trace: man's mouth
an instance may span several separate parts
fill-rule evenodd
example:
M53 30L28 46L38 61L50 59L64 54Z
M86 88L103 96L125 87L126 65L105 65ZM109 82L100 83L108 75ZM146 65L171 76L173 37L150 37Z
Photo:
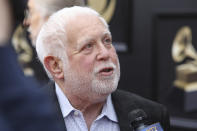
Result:
M113 74L114 68L112 67L105 67L107 68L103 68L99 71L99 75L100 74L104 76L109 76Z

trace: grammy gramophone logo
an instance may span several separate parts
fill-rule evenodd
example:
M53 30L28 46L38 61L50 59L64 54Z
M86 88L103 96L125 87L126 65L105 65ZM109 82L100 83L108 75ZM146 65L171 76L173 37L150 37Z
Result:
M176 70L176 78L174 82L174 85L179 88L181 88L186 91L192 91L197 90L197 53L192 43L192 31L190 27L188 26L183 26L178 30L172 45L172 57L175 63L177 63Z
M102 15L102 18L103 16L105 20L109 23L112 18L113 15L115 11L116 4L116 0L86 0L87 5L92 8L94 9Z

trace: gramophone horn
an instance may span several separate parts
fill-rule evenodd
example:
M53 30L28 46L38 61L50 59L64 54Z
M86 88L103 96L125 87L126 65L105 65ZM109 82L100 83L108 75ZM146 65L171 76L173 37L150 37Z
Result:
M172 49L172 57L175 62L179 62L183 61L186 57L189 57L194 59L197 60L197 55L196 51L192 45L192 35L191 28L188 26L184 26L180 29L179 29L177 33L173 42Z
M87 0L87 2L88 6L94 9L102 15L102 18L103 16L105 20L109 23L112 18L113 15L115 11L116 5L116 1L118 0Z

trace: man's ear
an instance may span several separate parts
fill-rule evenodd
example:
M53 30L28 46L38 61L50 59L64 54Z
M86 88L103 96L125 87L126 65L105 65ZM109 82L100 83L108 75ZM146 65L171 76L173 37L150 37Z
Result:
M52 75L53 77L59 79L63 79L64 77L63 69L63 65L62 61L58 58L53 56L48 56L44 58L44 64L47 69Z

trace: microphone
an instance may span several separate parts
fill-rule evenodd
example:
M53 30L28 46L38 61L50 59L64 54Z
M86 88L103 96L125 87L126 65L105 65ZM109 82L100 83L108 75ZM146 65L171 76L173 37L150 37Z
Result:
M155 123L151 125L149 125L149 123L147 115L142 109L138 109L131 111L128 115L129 121L131 125L135 131L163 131L163 130L159 122Z

